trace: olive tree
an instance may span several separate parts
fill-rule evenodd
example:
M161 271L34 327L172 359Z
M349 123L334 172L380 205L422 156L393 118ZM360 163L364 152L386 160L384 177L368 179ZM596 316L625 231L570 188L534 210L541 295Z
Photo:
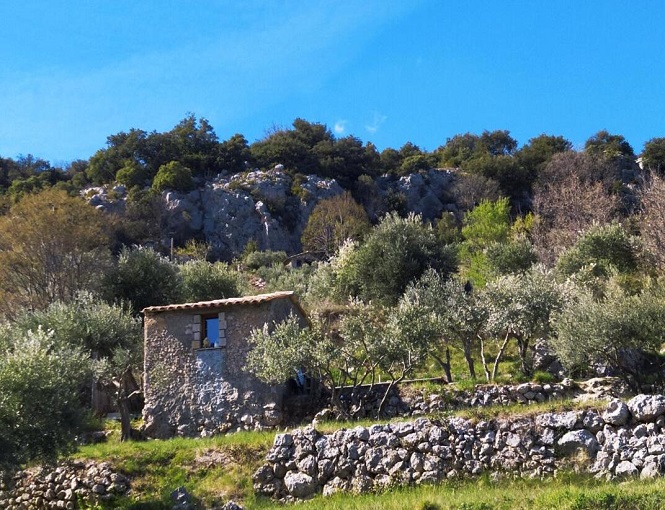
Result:
M426 269L431 268L438 270L445 274L451 273L456 267L456 255L454 247L440 244L435 230L431 225L423 223L421 217L413 214L401 219L395 212L385 216L380 223L368 235L364 243L355 249L344 252L344 263L339 268L337 283L341 286L340 294L354 296L366 301L374 301L389 305L396 304L410 282L421 276Z
M0 469L16 467L28 461L54 461L59 454L69 451L75 437L81 430L84 411L77 394L89 368L88 357L81 349L73 346L67 347L54 345L53 333L39 328L19 335L11 333L6 329L0 333L0 345L4 353L0 360L0 458Z
M16 319L11 328L17 337L41 329L49 331L53 345L61 349L77 349L86 354L91 362L95 377L93 382L101 385L113 400L121 415L121 440L130 439L130 400L141 393L136 374L141 372L143 351L141 321L133 316L130 309L122 305L109 304L89 293L78 294L73 301L67 303L59 302L52 303L46 310L23 314ZM94 411L96 388L91 396Z
M342 416L357 417L362 412L364 398L371 394L381 375L386 376L388 380L379 409L380 413L392 388L410 374L425 358L434 329L434 319L428 311L408 301L404 301L394 308L389 310L355 301L336 327L323 317L314 315L309 325L303 326L299 320L292 316L282 322L253 331L250 338L252 348L247 357L247 370L265 382L273 384L285 382L299 370L309 374L325 386L331 396L330 402ZM350 408L341 401L339 390L343 387L350 387Z
M480 298L481 304L486 309L487 317L485 332L488 337L501 339L491 375L485 357L485 339L481 339L481 356L487 380L495 380L497 373L498 365L510 339L516 339L522 372L526 375L530 374L528 355L530 346L534 340L547 336L550 330L550 317L563 308L568 296L567 286L556 281L552 271L537 265L525 272L503 276L487 285Z
M556 266L558 271L565 276L569 276L579 271L586 266L592 266L594 275L600 277L608 277L615 270L621 273L629 273L637 270L639 258L639 246L636 238L630 235L621 224L615 222L607 225L594 225L576 241L574 245L560 256Z
M187 302L192 302L236 297L240 295L240 274L226 263L220 262L211 263L204 260L197 260L187 262L178 266L178 270L181 278L181 286L179 294L180 299Z
M630 362L630 351L646 352L656 356L665 340L665 305L662 289L651 287L638 294L627 294L617 285L610 282L601 299L597 299L590 290L578 288L576 299L569 301L563 308L553 315L553 325L556 335L551 342L555 352L566 368L572 372L584 373L593 365L602 364L619 370L621 375L635 390L640 391L644 375L643 367L637 366Z
M435 271L429 270L416 282L409 286L403 298L434 313L436 331L431 343L432 349L430 353L444 371L447 380L452 383L452 377L450 363L450 347L459 348L463 351L471 379L476 377L473 350L479 344L486 319L485 309L478 302L477 293L474 293L470 282L465 282L455 278L446 278ZM444 359L436 352L444 347Z
M123 248L116 265L105 275L103 284L106 299L110 301L122 301L130 304L134 312L138 313L145 307L172 303L178 301L180 289L180 275L176 265L150 248L136 247L132 249Z

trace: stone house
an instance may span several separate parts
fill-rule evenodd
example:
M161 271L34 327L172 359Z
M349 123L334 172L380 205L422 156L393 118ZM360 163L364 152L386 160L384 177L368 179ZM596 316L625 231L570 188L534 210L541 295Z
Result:
M306 314L291 291L266 294L201 302L148 307L144 309L144 389L145 405L143 411L145 434L150 437L165 438L177 435L185 436L206 435L241 429L259 429L278 425L282 420L282 404L288 385L272 386L264 383L243 369L249 348L248 338L252 330L281 321L293 313L306 324Z

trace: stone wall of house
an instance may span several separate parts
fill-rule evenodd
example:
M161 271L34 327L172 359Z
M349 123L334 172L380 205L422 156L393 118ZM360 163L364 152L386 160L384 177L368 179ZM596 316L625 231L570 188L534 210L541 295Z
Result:
M206 315L224 313L226 346L216 349L198 349L200 338L196 340L195 321L200 321L201 311L179 310L145 314L145 341L144 382L145 404L143 412L145 434L150 437L165 438L176 436L203 436L243 429L260 429L277 425L282 421L281 405L284 387L267 385L243 370L249 347L247 340L251 330L284 319L292 310L297 312L289 299L277 299L267 302L206 310Z
M432 483L461 476L475 476L487 471L498 477L503 473L520 476L539 477L553 474L563 465L568 465L570 456L581 451L585 456L589 472L610 478L627 476L658 477L665 471L665 395L639 395L625 403L615 398L599 411L593 409L516 417L486 421L475 421L458 418L435 420L419 418L412 422L357 427L324 435L311 427L277 435L265 463L254 475L255 490L261 494L287 500L307 498L317 493L328 495L340 491L368 492L396 485Z
M117 472L107 463L102 463L77 461L63 464L55 468L38 467L19 472L4 480L0 480L0 508L10 510L39 509L63 509L72 510L79 507L79 501L91 504L125 494L129 489L129 480L123 475Z

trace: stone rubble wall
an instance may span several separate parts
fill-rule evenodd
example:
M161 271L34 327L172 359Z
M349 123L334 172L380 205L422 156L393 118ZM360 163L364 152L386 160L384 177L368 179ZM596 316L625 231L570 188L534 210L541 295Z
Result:
M541 384L529 382L518 385L478 385L472 390L454 390L442 385L443 391L431 393L410 389L409 385L403 384L393 389L381 414L381 418L404 417L414 417L469 407L483 407L497 405L534 404L571 398L579 394L580 390L572 380L565 378L562 382ZM346 406L348 412L358 419L376 417L385 389L385 385L379 384L374 387L369 395L361 393L355 398L351 397L350 391L340 393L341 400ZM334 411L327 409L321 412L318 419L329 419L334 417Z
M550 413L477 422L460 418L433 420L419 418L412 422L395 423L341 430L325 435L310 427L283 434L278 434L264 464L254 475L254 488L257 493L284 500L305 499L317 493L329 495L339 491L367 492L392 486L434 483L447 479L490 472L495 476L506 474L513 476L541 477L553 474L581 451L589 472L609 478L631 475L647 478L661 475L665 470L665 395L638 395L626 403L616 399L609 402L602 411L586 410Z
M84 462L80 461L64 464L52 469L40 467L18 472L4 481L0 481L0 508L10 510L47 509L62 509L71 510L79 508L79 501L94 503L127 493L129 489L129 480L123 475L113 470L109 463Z

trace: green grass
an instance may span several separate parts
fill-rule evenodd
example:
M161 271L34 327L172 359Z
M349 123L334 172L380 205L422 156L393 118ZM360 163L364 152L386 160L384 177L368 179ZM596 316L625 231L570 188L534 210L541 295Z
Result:
M541 480L505 480L493 483L487 476L472 480L448 482L435 486L396 489L385 493L360 495L340 494L328 498L318 497L298 505L297 509L308 510L478 510L546 509L575 510L647 510L663 508L662 493L665 488L665 480L661 479L646 482L634 481L619 484L598 481L586 476L567 474L556 478ZM246 506L246 510L284 508L277 503L259 499Z
M81 447L75 458L109 461L120 471L132 478L132 495L106 503L97 509L155 510L171 508L170 492L183 485L203 509L230 499L241 502L247 510L284 508L280 503L254 496L251 476L262 463L274 439L274 432L244 432L205 439L176 438L172 440L119 443L115 431L108 443ZM305 510L349 509L353 510L390 509L440 510L447 509L474 510L493 510L519 508L588 510L599 509L648 509L661 507L659 493L665 490L665 481L605 483L583 475L565 474L543 480L502 480L494 483L488 476L475 479L449 481L437 486L402 488L383 493L361 495L341 494L328 498L318 497L297 506ZM539 414L543 412L578 409L581 405L570 400L536 405L497 407L459 411L453 414L475 420L488 419L515 414ZM368 426L377 421L366 420L347 422L330 422L317 425L319 431L329 433L342 428L352 428L359 425Z
M104 508L125 509L171 508L170 493L182 485L203 505L208 507L220 501L232 499L249 501L253 499L251 475L263 462L266 454L274 439L274 432L242 432L234 434L205 439L178 438L161 441L129 442L121 443L115 440L100 444L81 447L74 458L89 459L112 462L113 466L132 480L132 495L116 500Z

